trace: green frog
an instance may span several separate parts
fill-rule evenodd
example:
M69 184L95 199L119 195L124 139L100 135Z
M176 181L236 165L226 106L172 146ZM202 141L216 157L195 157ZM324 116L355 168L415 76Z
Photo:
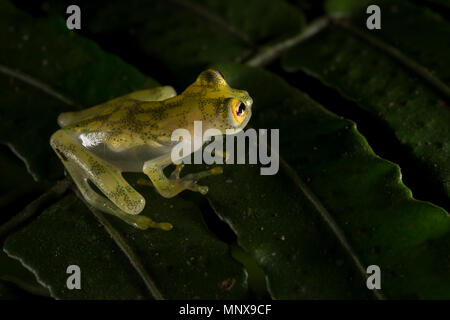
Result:
M178 164L168 178L162 170L172 164L171 151L176 142L171 139L172 132L182 127L194 135L194 121L201 121L203 129L218 129L222 134L233 133L243 129L250 119L253 101L247 91L230 88L220 71L209 69L201 73L193 84L178 96L171 86L166 86L133 92L93 107L81 111L63 113L57 118L61 129L55 132L50 139L51 145L87 202L94 207L102 211L116 216L139 229L156 228L164 230L172 230L172 224L165 222L156 222L149 218L138 214L145 208L146 200L122 176L122 172L143 172L161 196L171 198L186 189L206 194L209 188L196 183L201 178L222 173L222 168L218 167L180 177L183 164ZM104 195L97 193L89 184L90 180Z

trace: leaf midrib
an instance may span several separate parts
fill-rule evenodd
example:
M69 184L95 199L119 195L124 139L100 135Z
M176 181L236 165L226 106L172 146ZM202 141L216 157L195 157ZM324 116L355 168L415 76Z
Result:
M165 300L165 299L153 280L148 273L145 268L138 256L132 248L126 241L119 231L115 228L112 225L103 214L98 210L89 205L81 194L74 185L73 190L75 193L84 203L94 215L100 223L104 226L108 233L113 239L117 245L127 257L132 265L135 269L145 284L152 296L156 300Z
M344 233L331 215L315 194L308 187L302 180L291 166L279 155L279 162L281 166L285 171L287 176L290 177L298 189L304 194L314 207L324 221L332 231L340 243L347 252L364 279L368 278L366 271L360 259L348 241ZM381 290L375 289L373 293L377 299L382 300L386 299Z
M0 64L0 73L13 77L27 84L40 90L46 94L62 102L67 105L74 107L79 107L79 104L75 102L71 99L63 94L54 89L49 85L44 82L37 79L28 74L22 72L17 69L11 69L10 67Z
M194 3L188 0L167 0L197 15L206 19L213 24L220 28L240 41L244 44L249 47L254 47L255 45L248 35L234 26L230 24L220 16L209 10L203 6Z
M333 21L334 25L343 30L348 34L354 37L356 37L373 47L381 51L398 62L406 68L419 76L448 99L450 102L450 87L448 86L442 81L431 73L427 68L398 49L378 37L372 35L367 32L359 30L358 28L346 20L334 18Z

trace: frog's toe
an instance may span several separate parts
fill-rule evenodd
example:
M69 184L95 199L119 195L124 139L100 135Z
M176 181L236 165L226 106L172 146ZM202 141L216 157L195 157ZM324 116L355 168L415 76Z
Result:
M144 216L138 216L134 217L132 224L133 226L142 230L149 228L152 222L152 220Z
M209 190L208 186L199 185L198 186L197 181L203 178L208 176L222 174L223 172L223 168L219 166L207 170L196 173L189 174L182 178L183 181L186 188L192 191L201 193L203 195L207 194Z
M222 174L223 172L223 168L219 166L217 167L211 168L211 169L199 172L186 175L183 179L194 181L197 181L203 178L208 176Z
M201 193L203 195L207 194L209 190L208 186L204 186L195 184L191 190L194 191Z
M173 172L171 173L170 178L171 179L180 179L180 174L184 166L184 164L182 163L178 165L177 165Z
M154 223L158 226L155 227L165 231L169 231L173 229L173 225L170 223L166 222L163 222L159 223Z
M183 191L184 190L190 190L192 191L202 193L200 194L204 195L208 192L209 188L207 186L199 185L198 185L196 180L188 179L186 179L184 178L181 183Z
M209 170L209 171L211 175L215 175L222 174L223 172L223 167L219 166L217 167L215 167Z
M160 229L166 231L170 231L173 227L173 225L167 222L156 222L149 218L145 216L135 216L132 225L142 230L145 230L149 228L155 228Z

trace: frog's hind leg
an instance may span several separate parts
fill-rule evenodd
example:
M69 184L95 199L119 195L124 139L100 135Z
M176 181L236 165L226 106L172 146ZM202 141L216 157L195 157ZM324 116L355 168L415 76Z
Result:
M158 223L153 221L148 217L137 215L142 210L145 205L145 199L136 191L130 186L122 176L120 171L106 163L100 159L88 153L85 148L74 142L70 136L62 130L58 130L51 138L51 145L61 160L85 199L93 207L116 216L128 223L140 229L146 229L150 227L166 230L170 230L173 226L168 223ZM102 196L93 190L89 184L88 180L92 181L109 199Z
M144 230L148 228L159 228L165 230L171 230L172 225L165 223L158 223L145 216L139 215L130 215L121 210L113 203L93 190L89 184L88 179L77 166L70 163L65 163L65 167L70 174L84 198L90 205L99 210L116 216L125 222L137 228Z
M135 215L142 211L145 205L145 199L138 192L134 190L122 176L121 172L116 168L91 153L76 141L63 129L54 133L51 138L51 145L62 161L65 166L68 163L78 166L79 169L86 174L89 179L119 208L129 214Z

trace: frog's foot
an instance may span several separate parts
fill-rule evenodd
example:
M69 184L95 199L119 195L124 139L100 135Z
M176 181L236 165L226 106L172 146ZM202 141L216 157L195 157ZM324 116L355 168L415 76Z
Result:
M164 197L169 198L173 197L184 190L189 190L199 192L204 195L208 192L208 186L197 185L197 181L207 176L221 174L223 171L222 167L217 167L207 170L201 172L188 174L184 177L180 177L180 173L184 166L183 164L178 165L168 178L164 174L162 169L164 162L162 161L149 161L144 166L143 171L148 176L159 193Z
M156 222L149 218L145 216L138 215L134 216L126 214L125 215L121 215L120 218L129 224L133 226L142 230L145 230L149 228L153 228L160 229L166 231L170 231L173 227L174 226L170 223L166 222Z
M217 175L223 173L223 167L214 167L214 168L196 173L192 173L180 178L178 172L178 176L173 180L175 184L181 184L183 190L186 189L196 192L200 192L201 194L205 195L209 190L207 186L202 186L197 184L197 181L205 177L212 175ZM176 170L179 168L175 169ZM172 179L172 174L171 177Z

